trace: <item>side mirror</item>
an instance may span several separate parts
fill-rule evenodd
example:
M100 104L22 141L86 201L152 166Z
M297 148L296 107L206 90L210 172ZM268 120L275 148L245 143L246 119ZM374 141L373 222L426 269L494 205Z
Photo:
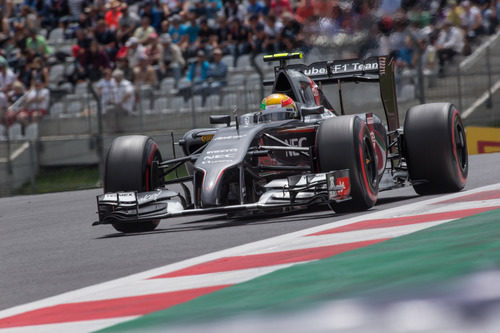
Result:
M320 105L321 106L303 106L301 107L301 111L302 117L309 115L323 114L324 112L324 106Z
M226 124L226 126L230 126L231 119L229 115L213 115L209 117L210 121L210 124Z

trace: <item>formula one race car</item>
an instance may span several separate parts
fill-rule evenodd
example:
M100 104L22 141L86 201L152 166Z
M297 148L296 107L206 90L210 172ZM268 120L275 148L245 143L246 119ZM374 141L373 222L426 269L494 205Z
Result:
M189 214L224 213L235 215L285 211L325 203L337 213L369 209L376 203L378 192L411 184L417 193L426 194L459 191L465 186L468 170L468 158L464 127L458 111L454 105L446 103L425 104L412 107L407 111L404 126L400 127L395 90L393 60L385 56L359 60L322 61L311 64L287 64L289 59L302 59L301 53L266 55L264 61L279 61L279 66L275 67L275 79L263 84L272 86L273 95L263 101L261 110L232 118L228 115L211 116L210 122L223 127L189 130L178 143L186 156L163 161L157 145L150 137L135 135L118 137L112 143L105 160L104 193L97 198L99 220L93 224L110 224L117 230L123 232L143 232L155 229L161 219ZM378 82L386 120L385 124L373 113L344 115L341 86L343 82ZM339 87L340 114L337 114L319 86L336 83ZM189 175L166 181L165 177L184 164ZM176 182L180 192L169 189Z

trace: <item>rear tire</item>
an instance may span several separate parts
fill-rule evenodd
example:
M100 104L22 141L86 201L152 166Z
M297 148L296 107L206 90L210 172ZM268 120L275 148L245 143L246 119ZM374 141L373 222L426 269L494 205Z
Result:
M161 179L155 179L154 174L151 169L154 161L161 162L162 158L157 144L151 138L140 135L132 135L130 136L122 136L114 139L107 154L105 165L104 186L104 192L134 191L141 192L153 190L161 185ZM116 222L111 225L118 231L126 233L137 232L144 232L154 230L158 225L161 220L154 220L135 223L124 223Z
M468 172L468 155L464 127L460 116L455 106L448 103L434 103L416 106L409 109L406 115L404 126L404 135L406 146L406 153L409 175L415 191L422 195L462 191L466 183Z
M366 124L359 116L350 115L348 116L342 116L325 120L321 125L318 131L317 138L317 146L320 172L327 172L335 170L349 169L349 174L351 186L351 195L352 199L344 202L336 203L332 203L333 209L337 212L344 212L366 210L374 206L377 199L378 188L377 167L375 153L371 139L369 130Z

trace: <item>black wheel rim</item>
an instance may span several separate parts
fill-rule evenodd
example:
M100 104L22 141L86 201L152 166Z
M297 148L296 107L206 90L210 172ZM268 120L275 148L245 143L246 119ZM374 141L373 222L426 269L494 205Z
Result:
M377 176L376 160L374 151L372 143L369 138L365 138L363 146L363 159L362 163L364 163L364 167L366 171L366 175L368 180L369 185L374 189Z
M454 132L455 130L455 148L457 155L457 162L463 172L466 169L468 161L467 154L467 149L466 145L465 132L463 127L461 123L457 121L455 125Z
M150 169L150 190L153 190L163 185L164 179L162 170L155 168L154 163L155 162L161 163L161 156L159 152L157 151L154 156L154 157L150 166L148 166Z

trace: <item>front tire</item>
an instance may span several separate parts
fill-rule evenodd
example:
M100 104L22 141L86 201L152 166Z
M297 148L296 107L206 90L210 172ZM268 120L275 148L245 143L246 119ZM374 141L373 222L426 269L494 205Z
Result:
M317 138L317 146L320 172L327 172L335 170L349 169L349 173L351 186L351 195L352 199L344 202L336 203L332 203L333 209L337 212L342 212L366 210L374 206L377 199L378 187L378 181L376 157L369 130L366 124L359 116L353 115L342 116L325 120L321 125L318 131Z
M433 103L413 107L408 110L404 125L404 133L406 148L406 154L410 177L415 191L420 195L454 192L462 190L465 186L468 174L468 156L464 126L458 111L454 105L447 103Z
M130 136L122 136L114 139L107 154L105 165L104 186L104 192L134 191L141 192L153 190L161 185L161 179L152 172L153 161L162 162L161 154L156 143L149 137L138 135L132 135ZM128 223L116 222L111 225L118 231L126 233L153 231L158 225L161 220L153 220L135 223Z

